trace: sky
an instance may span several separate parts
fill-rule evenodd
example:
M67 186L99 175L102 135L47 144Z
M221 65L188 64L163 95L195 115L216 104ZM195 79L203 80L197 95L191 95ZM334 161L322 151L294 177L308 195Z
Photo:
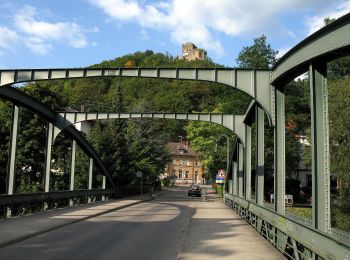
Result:
M152 50L158 52L181 56L181 43L191 42L206 50L210 58L215 62L230 67L236 67L236 58L243 47L253 45L253 39L264 34L273 49L278 50L281 57L292 47L323 26L324 17L338 18L350 11L350 0L183 0L164 0L160 1L146 0L31 0L0 0L0 69L84 67L138 51Z

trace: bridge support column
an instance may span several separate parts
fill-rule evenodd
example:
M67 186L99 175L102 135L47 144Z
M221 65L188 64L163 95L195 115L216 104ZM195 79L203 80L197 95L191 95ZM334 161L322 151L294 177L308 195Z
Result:
M93 160L94 159L90 158L89 163L89 168L88 183L88 189L90 190L92 189L92 185L93 169ZM92 201L92 197L88 197L88 203L91 203Z
M330 159L329 151L328 106L327 79L326 73L327 69L326 64L319 65L311 64L309 68L311 101L311 118L312 140L312 195L313 217L313 227L324 232L328 233L330 229Z
M255 200L258 205L263 205L264 201L264 110L261 108L257 106L256 111L256 146L255 150L256 154L255 158L256 162L255 193L256 195Z
M237 178L238 180L237 176L238 172L237 162L235 161L233 161L232 167L233 183L233 195L238 195L238 187Z
M46 158L45 173L44 185L44 190L45 192L49 192L50 182L51 162L52 149L53 137L53 133L54 127L52 123L48 123L47 140ZM44 211L47 210L48 206L46 202L44 204Z
M18 132L19 112L19 108L18 106L14 104L13 106L12 113L12 124L10 140L9 155L8 171L8 175L7 192L8 195L12 195L14 192L14 184L15 174L16 158L17 142ZM9 218L12 216L12 212L11 208L8 207L6 213L6 217Z
M244 172L243 171L243 164L244 166L243 157L244 148L243 150L243 144L239 143L238 146L238 196L242 198L243 198L243 188L244 182L243 177Z
M284 214L285 210L285 117L284 94L279 90L275 88L275 116L276 118L274 134L274 165L275 163L274 172L274 206L275 210L279 213Z
M252 199L251 198L251 126L245 125L245 143L246 145L245 150L245 154L244 159L245 165L244 169L245 175L245 198L248 200Z
M72 141L71 156L71 166L70 183L70 189L71 191L74 190L74 186L75 184L74 179L75 181L75 166L76 148L76 141L74 140ZM71 207L74 204L72 199L70 199L69 204Z

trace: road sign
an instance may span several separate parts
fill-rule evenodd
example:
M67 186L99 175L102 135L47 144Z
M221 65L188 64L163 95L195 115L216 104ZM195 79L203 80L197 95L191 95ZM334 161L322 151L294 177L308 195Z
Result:
M143 175L141 171L137 171L139 172L136 172L136 176L139 178L142 178L142 174Z
M216 183L224 183L225 175L225 171L221 169L217 172L219 173L216 175Z

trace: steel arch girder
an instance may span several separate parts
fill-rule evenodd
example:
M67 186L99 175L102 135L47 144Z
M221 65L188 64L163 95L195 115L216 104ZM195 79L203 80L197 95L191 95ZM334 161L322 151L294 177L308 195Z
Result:
M113 188L113 189L117 189L110 175L107 170L104 166L101 160L98 156L96 152L93 148L84 137L74 126L62 127L64 119L62 116L26 94L8 85L0 88L0 97L2 97L17 104L19 104L40 115L46 119L47 121L51 123L56 127L68 133L81 147L90 157L94 159L97 165L99 166L103 173L109 180Z
M273 69L271 76L271 80L272 84L278 86L283 85L302 73L307 71L310 62L316 62L320 61L325 62L333 60L336 58L346 55L350 53L350 13L349 13L331 23L308 37L294 47L283 56L282 56Z
M187 80L203 81L219 83L231 87L247 94L256 101L266 110L272 124L273 121L273 92L270 83L270 71L266 70L233 69L217 68L63 68L61 69L31 69L9 70L0 70L0 86L17 83L45 80L72 79L95 77L130 77Z
M239 115L211 113L102 113L74 112L64 112L60 114L64 120L61 123L61 127L55 130L54 137L58 135L60 130L73 125L80 122L96 120L121 119L143 118L164 119L188 120L197 121L209 122L217 124L227 128L236 134L241 141L244 146L245 142L245 134L243 121L244 119L244 115Z

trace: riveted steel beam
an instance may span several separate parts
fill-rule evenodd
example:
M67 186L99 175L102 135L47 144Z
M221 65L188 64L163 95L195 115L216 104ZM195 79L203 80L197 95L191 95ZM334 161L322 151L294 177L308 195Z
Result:
M44 190L45 192L49 192L50 182L51 164L52 145L53 143L53 129L54 127L52 123L48 123L47 140L46 156L45 175L45 185Z
M243 122L245 116L241 115L224 114L214 113L98 113L76 112L63 112L59 114L65 119L61 123L62 128L68 127L80 122L98 120L122 119L139 118L151 118L170 119L185 120L198 121L209 122L217 124L227 128L235 133L241 141L244 146L245 144L245 130ZM56 137L59 133L57 130Z
M166 79L187 80L204 81L220 83L241 91L247 94L257 101L267 112L270 118L272 109L271 98L270 71L264 70L234 69L218 68L65 68L61 69L32 69L10 70L0 70L0 86L17 83L46 80L69 79L96 77L129 77L152 78Z
M272 84L281 86L287 83L294 78L304 72L308 71L309 62L318 62L322 61L324 63L349 54L350 52L350 14L347 14L319 30L298 44L283 56L279 60L273 69L272 76Z
M325 232L329 232L330 228L330 166L329 143L328 100L326 70L326 64L319 65L315 64L310 64L310 82L311 104L311 111L312 145L312 181L313 199L312 203L313 207L313 226Z
M243 155L244 151L243 144L239 143L238 144L238 196L243 198L244 194L244 153Z
M269 208L258 205L251 201L248 201L238 196L231 195L226 193L224 198L230 200L230 205L233 205L233 209L238 208L237 205L242 209L240 211L247 210L255 215L256 217L265 221L280 231L309 249L315 254L322 257L324 259L346 259L349 257L350 247L350 243L347 244L341 241L335 239L328 234L321 231L310 226L306 226L290 217L276 212ZM305 259L311 259L310 257Z
M284 214L285 210L285 148L285 115L284 98L284 94L280 90L276 88L276 92L275 96L276 100L276 107L275 111L276 115L276 124L274 130L274 192L274 206L276 211L281 214Z
M245 186L245 198L248 200L252 199L251 198L251 127L247 125L245 125L245 145L246 143L245 147L244 152L245 150L244 163L244 168Z
M69 126L65 125L65 119L60 115L36 100L22 92L17 89L13 88L9 86L4 86L0 88L0 97L25 107L41 116L46 120L54 125L56 130L58 128L65 131L71 138L75 140L84 151L87 155L93 158L97 165L102 171L102 172L108 179L114 189L117 189L110 175L103 164L101 160L98 156L96 152L79 131L73 126Z
M264 118L265 114L263 109L257 106L256 109L256 149L255 147L256 155L255 157L256 161L256 179L255 183L256 203L259 205L263 205L264 201Z
M14 104L13 106L12 113L12 124L11 128L10 145L9 156L8 173L7 194L11 196L14 192L15 167L17 146L18 129L19 117L19 108L18 106Z

